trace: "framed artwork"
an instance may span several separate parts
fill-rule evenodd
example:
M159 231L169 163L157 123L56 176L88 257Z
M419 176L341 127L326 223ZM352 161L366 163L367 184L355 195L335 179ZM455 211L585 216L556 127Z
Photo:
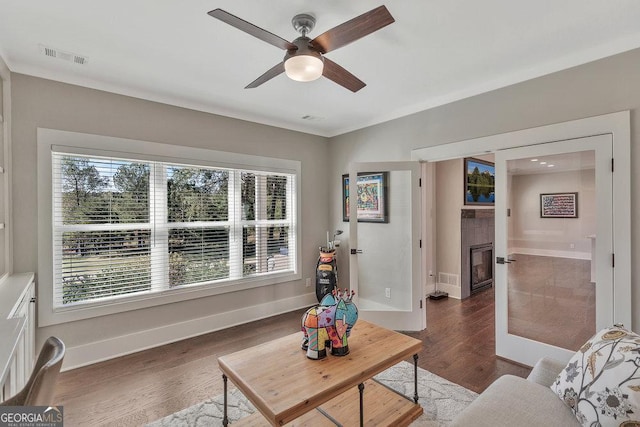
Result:
M359 173L357 179L357 218L358 222L369 222L388 223L388 196L389 172L367 172L365 173ZM350 210L349 175L345 173L342 177L343 209L343 221L348 223Z
M578 218L578 206L577 204L578 192L570 192L568 193L548 193L540 194L540 214L541 218Z
M464 158L464 205L495 205L495 167L493 163L487 161L471 158Z

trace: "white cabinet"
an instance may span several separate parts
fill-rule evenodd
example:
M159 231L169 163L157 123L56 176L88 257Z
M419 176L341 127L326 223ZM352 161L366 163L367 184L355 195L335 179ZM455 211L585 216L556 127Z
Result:
M0 341L2 345L0 349L0 401L12 396L22 389L29 377L35 361L35 288L33 273L28 273L8 277L0 285Z
M32 282L19 303L15 311L9 316L13 318L25 318L25 324L17 346L15 351L16 365L16 392L22 389L29 377L34 361L35 331L35 321L34 317L35 311L35 290Z

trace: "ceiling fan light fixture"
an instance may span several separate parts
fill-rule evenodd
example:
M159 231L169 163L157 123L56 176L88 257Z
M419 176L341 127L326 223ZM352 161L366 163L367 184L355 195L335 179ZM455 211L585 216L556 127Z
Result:
M317 56L302 54L300 55L292 56L285 61L284 66L286 75L293 80L303 82L309 82L317 79L322 76L324 65L322 59Z

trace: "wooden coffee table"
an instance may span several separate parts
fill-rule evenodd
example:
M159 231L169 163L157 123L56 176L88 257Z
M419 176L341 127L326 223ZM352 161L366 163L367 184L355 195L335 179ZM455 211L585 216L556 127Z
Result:
M240 419L235 425L251 426L264 425L265 419L273 426L294 425L344 425L407 426L424 412L417 402L417 355L422 345L421 341L359 319L349 337L349 354L342 357L329 355L323 360L310 360L301 348L302 332L297 333L218 358L224 381L224 426L228 425L227 410L227 378L231 380L254 405L259 411L251 416ZM375 375L412 356L414 361L415 391L412 400L371 379Z

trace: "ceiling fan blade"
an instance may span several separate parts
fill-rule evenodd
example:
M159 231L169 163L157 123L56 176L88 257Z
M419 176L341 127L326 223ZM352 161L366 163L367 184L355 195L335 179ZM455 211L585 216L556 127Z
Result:
M284 72L285 70L284 66L284 62L281 62L266 72L255 80L245 87L245 89L251 88L255 88Z
M320 35L311 41L312 45L323 54L344 46L350 43L376 31L396 21L385 6L381 6L348 21L329 30Z
M208 15L218 19L242 31L268 43L284 50L297 49L296 45L278 36L252 24L225 11L219 8L208 12Z
M355 93L367 85L348 71L336 63L325 57L324 60L323 76Z

